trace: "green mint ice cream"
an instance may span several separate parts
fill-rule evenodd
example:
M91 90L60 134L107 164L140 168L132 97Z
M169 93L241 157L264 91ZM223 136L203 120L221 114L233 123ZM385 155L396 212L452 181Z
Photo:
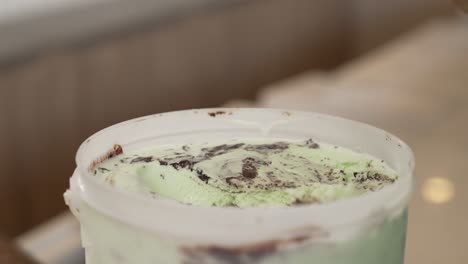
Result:
M152 115L125 122L100 131L84 142L77 153L77 167L70 180L70 188L65 194L65 201L80 223L82 244L85 249L86 264L280 264L403 264L408 203L413 185L413 157L410 149L397 138L380 129L349 120L312 113L267 109L197 109Z
M216 144L162 145L123 153L96 165L93 169L96 177L120 189L160 197L168 198L193 205L248 207L266 205L289 205L309 203L324 203L355 196L371 191L376 191L393 182L399 177L383 160L378 160L366 154L357 153L348 149L322 143L317 143L312 140L300 141L265 139L252 139L248 140L223 142Z

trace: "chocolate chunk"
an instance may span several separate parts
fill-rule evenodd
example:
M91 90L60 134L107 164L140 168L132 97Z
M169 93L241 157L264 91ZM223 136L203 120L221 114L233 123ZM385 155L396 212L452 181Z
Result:
M229 145L227 144L219 145L214 147L208 148L203 148L200 156L205 159L209 159L215 156L222 155L230 151L241 148L242 147L246 144L242 143L238 143L236 144Z
M148 163L153 161L153 157L151 156L147 156L149 157L139 157L132 159L130 163L132 164L135 163L143 162Z
M214 112L209 112L208 115L212 117L215 117L219 115L223 115L226 114L226 111L216 111Z
M111 171L109 169L102 167L101 167L96 168L100 171L99 172L103 173L103 172L107 171Z
M242 176L248 179L252 179L256 177L257 177L258 174L257 169L255 165L255 159L251 158L246 158L241 162L243 162L242 167Z
M375 173L373 176L374 179L378 181L394 183L395 181L396 180L386 175L378 173Z
M319 144L315 142L311 139L308 139L305 143L309 148L316 149L320 148Z
M176 169L179 170L177 169L184 168L192 168L193 166L193 162L189 160L185 159L178 162L176 162L169 164L172 166Z
M247 244L234 247L209 246L187 247L182 247L181 250L184 256L185 264L195 264L216 263L231 264L254 263L258 263L270 256L279 255L285 248L300 245L306 241L316 238L322 238L328 236L327 233L315 227L311 227L309 230L305 230L304 234L289 239L265 241L254 244Z
M269 144L249 145L248 145L244 148L249 151L253 151L261 153L272 152L279 152L284 151L284 150L289 148L289 144L285 142L277 142L275 143Z
M196 170L196 171L198 178L207 184L208 184L208 181L212 178L210 177L203 172L203 170L199 169Z
M191 155L180 155L174 157L166 158L158 160L160 165L164 166L169 165L173 167L178 170L178 169L185 168L192 170L194 165L200 161Z

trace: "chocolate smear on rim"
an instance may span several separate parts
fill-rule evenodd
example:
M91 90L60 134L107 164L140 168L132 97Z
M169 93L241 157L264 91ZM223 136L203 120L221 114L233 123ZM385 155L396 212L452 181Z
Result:
M185 256L184 264L199 264L212 263L235 264L250 264L257 263L263 259L275 254L280 254L286 251L293 246L297 246L299 247L309 241L328 236L328 233L317 227L310 227L303 230L296 230L301 234L288 239L280 239L272 240L250 244L231 247L213 246L196 246L190 247L186 246L179 248Z
M220 111L215 111L213 112L209 112L208 115L212 117L216 117L216 116L228 114L228 115L232 115L232 112Z
M105 161L110 159L116 156L123 154L123 149L121 145L115 144L112 149L108 151L103 155L94 160L88 168L89 171L91 172L95 171L97 166Z

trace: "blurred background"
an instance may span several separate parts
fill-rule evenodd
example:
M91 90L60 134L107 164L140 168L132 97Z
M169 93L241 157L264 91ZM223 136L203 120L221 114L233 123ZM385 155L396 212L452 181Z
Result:
M403 138L416 152L418 185L410 213L406 263L468 263L468 174L468 15L461 10L468 7L464 1L422 0L405 1L333 0L198 0L135 1L85 0L5 1L0 7L0 236L6 242L0 242L0 263L53 263L84 263L79 244L79 228L67 211L62 196L75 165L73 156L81 142L93 133L112 124L132 118L159 112L191 108L226 106L276 107L324 112L363 121L383 128Z

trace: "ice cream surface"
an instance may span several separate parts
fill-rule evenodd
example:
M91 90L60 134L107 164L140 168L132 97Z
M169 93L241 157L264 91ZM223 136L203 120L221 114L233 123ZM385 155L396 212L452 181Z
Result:
M244 207L277 205L282 206L313 203L325 203L347 198L378 190L396 181L399 176L383 161L363 153L358 153L343 147L316 142L311 139L299 141L280 139L246 139L212 143L197 143L181 145L159 145L141 149L125 151L92 167L95 177L119 189L159 198L169 198L188 204L208 206L231 206Z

